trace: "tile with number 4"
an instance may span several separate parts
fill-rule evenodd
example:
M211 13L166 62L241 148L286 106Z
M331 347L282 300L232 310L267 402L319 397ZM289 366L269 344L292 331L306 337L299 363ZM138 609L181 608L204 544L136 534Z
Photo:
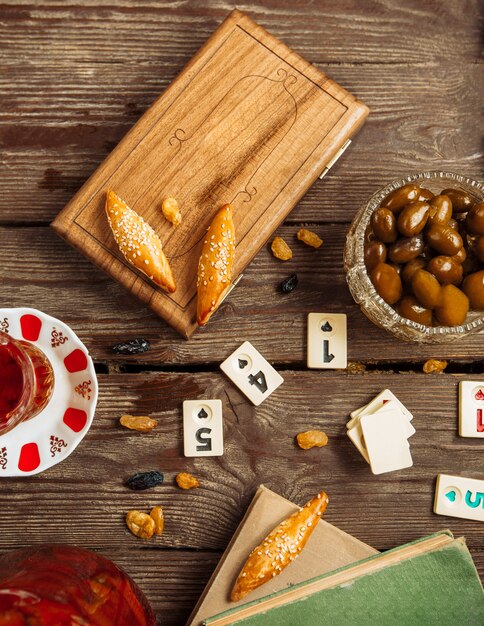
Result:
M250 342L246 341L221 364L220 368L249 399L254 405L258 406L278 388L283 383L283 378L264 358L254 347Z
M481 480L443 474L439 474L437 478L434 505L434 512L437 514L480 521L484 521L484 480Z
M219 456L223 455L224 448L223 443L223 433L222 402L218 399L201 399L199 400L187 400L183 402L183 419L184 453L185 457Z
M325 369L345 369L347 366L347 319L345 314L340 314L310 313L308 316L307 339L307 365L310 368Z
M484 438L484 382L480 381L461 381L459 387L459 433L461 437L473 437Z

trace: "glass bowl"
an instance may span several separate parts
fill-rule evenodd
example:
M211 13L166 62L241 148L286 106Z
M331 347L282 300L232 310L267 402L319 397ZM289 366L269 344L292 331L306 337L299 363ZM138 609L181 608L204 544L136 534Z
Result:
M467 314L466 323L458 326L426 326L400 316L395 309L381 298L376 291L368 275L364 262L364 246L365 234L371 215L379 206L381 201L392 191L409 183L415 183L435 193L449 187L456 188L470 193L480 200L484 200L484 185L477 181L451 172L427 171L406 176L405 178L392 182L375 193L357 213L347 235L344 253L344 266L348 285L353 298L367 317L378 326L404 340L429 343L443 343L456 340L471 333L484 330L484 311L472 311Z

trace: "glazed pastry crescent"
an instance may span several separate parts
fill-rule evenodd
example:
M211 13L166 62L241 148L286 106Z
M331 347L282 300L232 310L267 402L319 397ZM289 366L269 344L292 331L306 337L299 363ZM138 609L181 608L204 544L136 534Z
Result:
M172 293L176 291L176 286L170 265L162 249L161 241L149 224L145 222L141 216L133 210L110 189L106 196L106 203L105 208L109 224L120 250L128 261L166 291Z
M232 216L232 208L231 204L226 204L216 214L205 236L198 268L198 278L197 287L198 291L197 312L197 324L201 326L205 325L212 314L218 307L230 286L235 249L235 231Z
M329 501L327 494L323 490L311 500L301 509L290 516L275 527L262 543L253 549L239 574L231 593L231 600L235 602L240 600L249 593L280 573L298 556L308 540L321 516L324 512Z

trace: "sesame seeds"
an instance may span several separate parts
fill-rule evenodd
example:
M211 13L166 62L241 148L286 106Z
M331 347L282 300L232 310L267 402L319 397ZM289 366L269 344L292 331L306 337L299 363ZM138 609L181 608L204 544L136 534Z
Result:
M135 261L133 264L137 265L138 260L143 261L143 265L149 265L151 260L156 263L159 258L162 247L161 241L149 224L146 223L141 216L118 199L109 203L106 208L109 223L116 241L122 254L131 262Z

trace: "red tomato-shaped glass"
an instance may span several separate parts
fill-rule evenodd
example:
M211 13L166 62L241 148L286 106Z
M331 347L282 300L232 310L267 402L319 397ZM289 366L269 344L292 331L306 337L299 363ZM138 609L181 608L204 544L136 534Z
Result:
M132 580L112 562L97 554L75 547L60 545L46 545L6 553L0 559L0 626L71 626L75 625L98 626L155 626L156 622L154 614L142 592Z

